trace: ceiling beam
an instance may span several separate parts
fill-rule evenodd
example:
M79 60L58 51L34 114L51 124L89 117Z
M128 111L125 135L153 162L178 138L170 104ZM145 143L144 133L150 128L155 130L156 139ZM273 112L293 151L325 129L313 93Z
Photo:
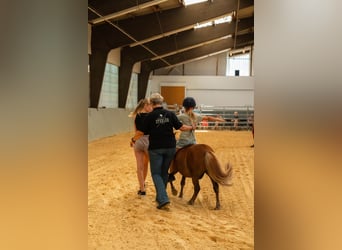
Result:
M226 38L232 37L232 35L229 35L225 36L217 38L211 40L207 40L204 42L200 43L184 48L173 51L162 55L160 55L156 57L151 58L151 61L157 60L163 58L176 54L189 50L195 48L212 43L219 41L223 39L228 39Z
M221 24L215 26L211 26L199 29L186 31L172 36L167 37L154 41L145 44L144 47L140 46L134 47L132 48L127 46L122 49L121 54L122 57L127 57L131 58L135 62L147 60L153 58L161 58L197 47L226 38L230 35L234 34L235 26L235 21ZM253 18L247 18L240 21L238 32L241 28L241 30L245 30L253 27ZM146 51L145 47L150 48ZM150 52L152 50L154 54Z
M169 1L167 0L156 0L148 2L141 4L139 4L135 6L113 13L97 18L90 21L90 23L95 24L102 23L102 22L117 18L124 15L147 8L152 6L157 5L166 1Z
M154 70L160 68L168 67L177 64L183 63L195 58L204 57L212 54L218 52L226 51L233 48L234 44L234 38L226 38L228 39L217 41L217 42L202 46L182 53L177 54L164 58L168 62L169 66L164 62L160 60L151 61L151 60L145 61L141 64L143 67L143 64L148 64L151 69ZM236 40L236 46L242 46L249 45L253 44L254 34L245 34L247 35L238 36Z
M184 26L184 27L167 32L157 35L139 41L131 44L128 46L133 47L134 47L138 45L144 44L148 42L149 42L165 37L188 30L193 29L196 24L200 24L210 22L215 20L219 18L223 18L223 17L227 16L227 14L223 14L225 15L215 17L207 20L204 20L199 23L192 24L188 26Z
M175 54L188 50L208 44L224 39L228 39L227 38L232 36L233 32L233 27L235 30L235 21L234 21L224 26L221 23L220 25L225 28L225 33L220 33L215 31L215 28L220 26L213 26L212 29L203 36L203 42L199 42L195 39L190 37L185 37L186 41L194 41L198 43L196 43L187 47L179 48L170 52L162 54L156 57L151 58L152 61L158 59L166 57ZM254 24L252 18L250 18L242 20L238 27L237 32L244 30L248 28L252 28ZM180 45L183 45L182 40L180 40ZM195 31L193 32L197 32L199 31ZM205 29L207 28L202 28Z
M228 49L224 49L216 52L211 53L207 55L202 56L190 59L177 63L173 64L169 66L163 67L164 69L173 68L179 65L181 65L195 61L204 59L208 57L214 56L228 51L230 50L230 48L226 48Z
M92 30L92 45L99 47L104 46L108 46L112 49L129 45L141 41L145 42L152 37L156 39L161 36L169 35L176 30L178 31L192 27L196 24L222 16L227 15L236 10L237 6L237 1L233 0L216 0L212 2L207 2L200 4L188 6L187 8L182 7L168 10L147 15L135 17L134 19L126 19L115 22L115 26L106 22L102 24L93 25ZM240 6L241 8L253 5L253 0L240 0ZM122 34L123 30L126 34Z

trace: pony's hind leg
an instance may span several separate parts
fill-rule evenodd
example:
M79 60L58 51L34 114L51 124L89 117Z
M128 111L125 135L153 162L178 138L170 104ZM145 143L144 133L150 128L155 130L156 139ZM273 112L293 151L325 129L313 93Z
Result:
M185 185L186 177L184 176L182 176L181 183L181 190L179 196L181 199L183 196L183 189Z
M193 205L195 200L196 199L198 194L200 190L199 179L195 178L192 178L192 180L194 188L194 192L192 197L188 202L188 204Z
M217 182L216 182L211 178L210 178L212 182L214 191L216 196L216 205L215 210L219 210L220 208L219 192L219 186Z

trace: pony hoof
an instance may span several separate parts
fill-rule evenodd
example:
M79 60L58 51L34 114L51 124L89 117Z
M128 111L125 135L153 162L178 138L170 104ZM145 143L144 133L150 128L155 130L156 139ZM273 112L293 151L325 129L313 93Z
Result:
M194 205L194 202L192 201L188 201L189 206L190 205Z
M172 192L173 195L176 196L178 192L176 191L178 190L173 189Z

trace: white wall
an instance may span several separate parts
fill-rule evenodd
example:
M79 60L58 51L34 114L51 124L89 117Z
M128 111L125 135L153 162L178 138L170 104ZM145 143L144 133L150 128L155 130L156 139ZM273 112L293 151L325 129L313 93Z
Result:
M219 54L207 57L199 60L195 60L181 65L175 66L172 68L164 68L158 69L154 71L154 75L189 75L187 76L194 75L201 76L205 75L216 76L226 76L227 58L227 53L225 52Z
M226 106L254 106L254 77L247 77L243 76L237 77L215 76L178 76L152 75L149 81L147 92L147 96L154 92L160 92L160 85L169 86L186 86L186 96L191 96L195 98L198 105L205 104L203 105Z
M123 109L118 109L108 108L104 109L88 108L88 141L92 141L98 139L106 137L111 136L118 133L125 132L134 131L134 123L133 119L128 117L130 111Z
M197 60L192 62L190 62L184 65L184 75L197 75L201 76L205 75L216 76L225 76L226 74L226 69L227 55L226 53L222 53L215 56L211 56L201 60ZM166 75L168 74L163 74Z

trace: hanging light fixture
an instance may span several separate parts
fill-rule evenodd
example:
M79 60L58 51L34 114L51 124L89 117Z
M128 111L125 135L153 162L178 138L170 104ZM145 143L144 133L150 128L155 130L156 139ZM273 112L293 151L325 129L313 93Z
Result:
M195 4L208 1L209 0L183 0L183 4L186 6L193 4Z

